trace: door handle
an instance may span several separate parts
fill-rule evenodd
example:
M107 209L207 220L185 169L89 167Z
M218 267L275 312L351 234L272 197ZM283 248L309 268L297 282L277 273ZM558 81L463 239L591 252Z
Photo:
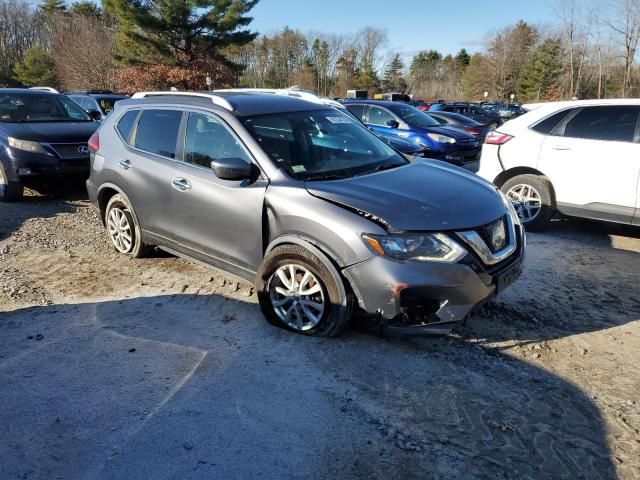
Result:
M551 148L554 150L561 151L567 151L571 150L571 148L570 146L562 145L555 145Z
M125 170L132 168L132 164L130 160L120 160L119 163L120 167Z
M178 177L176 177L172 179L172 184L174 188L180 191L186 191L191 189L191 184L187 179Z

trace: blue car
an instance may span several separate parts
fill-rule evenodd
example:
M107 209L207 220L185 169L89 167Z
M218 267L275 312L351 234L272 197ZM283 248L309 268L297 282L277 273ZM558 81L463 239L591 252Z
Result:
M481 142L475 137L459 129L443 126L438 122L425 113L410 105L398 102L364 100L343 103L348 110L363 121L375 134L392 135L420 146L424 148L428 157L461 166L478 161L481 150Z

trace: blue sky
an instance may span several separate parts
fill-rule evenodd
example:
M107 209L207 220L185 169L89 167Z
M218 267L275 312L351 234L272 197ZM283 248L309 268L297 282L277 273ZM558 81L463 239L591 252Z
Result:
M367 25L383 28L388 32L390 49L410 55L419 50L433 48L445 53L454 53L463 47L470 51L479 51L483 39L487 33L515 23L520 19L537 24L550 24L556 21L552 0L400 0L396 1L382 0L261 0L251 13L254 18L251 28L262 33L273 32L287 25L304 32L311 31L351 33Z

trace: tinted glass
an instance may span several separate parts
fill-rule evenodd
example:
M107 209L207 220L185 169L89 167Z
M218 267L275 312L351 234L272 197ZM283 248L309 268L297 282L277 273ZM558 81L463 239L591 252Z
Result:
M586 107L572 118L566 125L564 129L564 136L566 137L613 141L633 142L638 119L639 107L631 106L599 106L597 107Z
M346 108L353 114L361 120L363 120L365 106L363 105L347 105Z
M127 112L121 117L116 126L117 130L125 141L129 142L132 130L136 119L139 112L138 110L132 110Z
M197 113L190 113L188 119L185 142L184 160L185 162L209 168L213 160L224 158L239 158L249 163L251 162L249 157L234 135L216 117Z
M93 121L83 109L79 105L69 98L63 95L43 94L30 94L0 93L0 122L13 123L37 123L60 122L89 122Z
M392 121L396 121L396 118L387 110L377 106L370 106L367 115L368 120L367 123L374 125L387 126L387 122Z
M171 158L175 158L176 146L182 112L170 110L144 110L139 121L136 135L135 146L148 152Z
M95 100L101 111L106 115L107 115L113 111L116 102L122 99L118 97L95 97Z
M531 128L539 133L546 134L550 134L569 113L572 110L565 110L556 113L538 123Z
M393 112L401 118L404 122L413 127L424 128L439 126L441 124L424 112L414 107L407 105L398 104L392 107Z
M404 165L408 162L369 131L360 123L345 114L335 110L324 110L320 111L284 113L243 118L244 124L273 162L292 176L302 180L326 180L344 178L369 172L377 168L389 168Z

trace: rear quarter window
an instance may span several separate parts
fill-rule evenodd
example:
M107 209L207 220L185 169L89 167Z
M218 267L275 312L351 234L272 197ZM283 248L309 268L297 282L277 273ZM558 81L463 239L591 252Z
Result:
M531 128L535 131L545 135L549 135L567 116L572 110L563 110L552 115L533 125Z
M127 143L130 143L131 135L139 110L130 110L125 113L118 121L116 125L116 129Z

